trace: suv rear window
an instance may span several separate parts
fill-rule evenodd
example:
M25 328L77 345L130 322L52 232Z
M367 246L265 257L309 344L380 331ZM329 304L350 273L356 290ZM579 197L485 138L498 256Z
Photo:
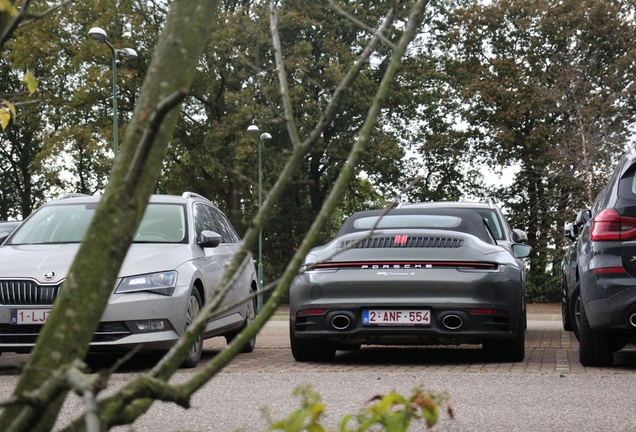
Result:
M628 169L620 180L618 190L618 196L624 198L632 199L636 200L636 175L635 177L636 169L636 163Z

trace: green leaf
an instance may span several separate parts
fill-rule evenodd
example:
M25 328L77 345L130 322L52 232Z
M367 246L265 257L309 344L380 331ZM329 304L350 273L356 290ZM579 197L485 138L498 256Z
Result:
M349 429L348 430L347 425L351 419L352 420L355 416L351 414L346 414L342 419L340 423L340 427L339 431L342 432L354 432L353 429Z
M400 404L404 404L405 400L402 396L396 393L392 393L383 397L380 402L374 405L374 410L380 414L384 416L394 406Z
M10 0L0 0L0 12L5 12L10 14L8 15L15 16L17 13L17 9L13 7L13 6Z
M322 403L318 402L314 402L310 407L311 417L312 415L312 420L315 421L319 418L324 411L326 406Z
M438 419L439 413L437 406L433 407L435 408L427 409L423 410L423 416L429 428L436 424Z
M38 86L38 82L34 75L30 72L26 72L24 76L23 81L26 85L31 95L32 94L36 91Z
M4 105L8 108L13 116L14 118L16 115L16 110L14 105L10 102L6 100L3 100L2 103Z
M7 108L5 107L1 107L0 110L0 125L2 128L2 130L6 130L5 129L9 123L11 118L11 116Z
M289 420L287 423L285 431L288 432L299 432L303 429L308 413L306 410L299 410L290 415Z

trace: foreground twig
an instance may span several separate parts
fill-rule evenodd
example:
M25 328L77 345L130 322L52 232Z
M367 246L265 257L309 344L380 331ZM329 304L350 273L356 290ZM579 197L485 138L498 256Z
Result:
M155 139L165 116L175 107L183 101L187 94L186 90L180 90L173 93L160 101L155 110L150 115L149 120L138 146L134 155L125 179L126 184L131 188L138 182Z
M227 364L258 331L273 314L280 303L307 252L315 243L321 227L325 224L327 216L339 201L348 183L355 173L354 169L369 141L371 132L377 123L379 112L388 97L389 87L397 72L406 48L414 36L427 1L420 0L414 6L405 31L395 49L370 110L360 131L358 138L342 172L311 229L287 267L283 276L262 311L250 325L229 344L227 348L218 354L187 382L174 386L174 395L180 395L184 398L196 391ZM291 157L245 236L245 242L241 252L237 253L233 263L228 269L222 285L225 286L239 266L248 256L247 250L255 245L258 233L273 210L275 204L292 178L306 154L336 114L338 104L347 88L363 67L381 38L374 36L336 91L316 127L305 141L296 140ZM100 405L104 410L99 412L102 423L109 426L131 422L151 406L152 400L146 398L157 396L156 392L149 392L146 380L140 379ZM285 114L291 136L296 134L291 107L287 100ZM161 381L167 380L170 375L167 368L159 377ZM181 344L179 350L183 348L192 334L190 333ZM385 26L394 19L391 12L385 21ZM128 404L119 403L118 397L124 397ZM277 38L277 33L272 25L273 38ZM277 63L282 60L282 55L277 54ZM288 93L283 93L283 98L289 98ZM279 79L284 79L284 74L279 74ZM80 429L76 427L69 427L69 430ZM202 324L195 320L197 326Z
M320 264L329 261L340 254L355 247L355 246L368 239L373 235L376 230L378 225L383 217L397 204L399 204L400 197L414 187L421 180L421 176L418 176L410 182L409 185L400 191L396 196L383 210L377 218L373 225L365 235L350 243L341 249L334 250L334 252L318 262L312 263L303 268L298 274L301 274L314 269Z

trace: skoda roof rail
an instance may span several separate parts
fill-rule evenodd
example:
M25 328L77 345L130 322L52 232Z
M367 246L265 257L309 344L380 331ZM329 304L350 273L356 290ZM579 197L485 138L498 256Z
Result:
M207 198L199 194L193 192L187 191L182 193L182 198L186 199L187 198L198 198L202 199L206 201L210 201Z
M91 195L80 193L66 193L68 194L63 194L63 195L57 198L57 200L60 200L72 198L86 197L90 197Z

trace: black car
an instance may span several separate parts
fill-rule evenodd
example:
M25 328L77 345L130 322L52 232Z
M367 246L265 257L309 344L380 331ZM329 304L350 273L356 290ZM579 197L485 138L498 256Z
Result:
M566 228L566 236L574 241L562 261L563 287L563 329L575 331L580 343L580 363L585 366L609 366L613 364L613 353L623 348L627 342L636 342L636 151L632 150L622 157L611 176L607 185L597 196L591 208L579 212L573 225Z
M302 273L294 279L290 291L290 338L292 353L297 361L328 361L333 359L337 350L357 349L362 345L412 345L481 344L488 356L499 361L523 361L524 355L526 317L524 263L519 259L529 255L531 248L525 244L499 245L487 219L473 209L443 205L414 205L388 211L374 210L355 213L345 222L335 238L329 244L313 249L307 256Z

